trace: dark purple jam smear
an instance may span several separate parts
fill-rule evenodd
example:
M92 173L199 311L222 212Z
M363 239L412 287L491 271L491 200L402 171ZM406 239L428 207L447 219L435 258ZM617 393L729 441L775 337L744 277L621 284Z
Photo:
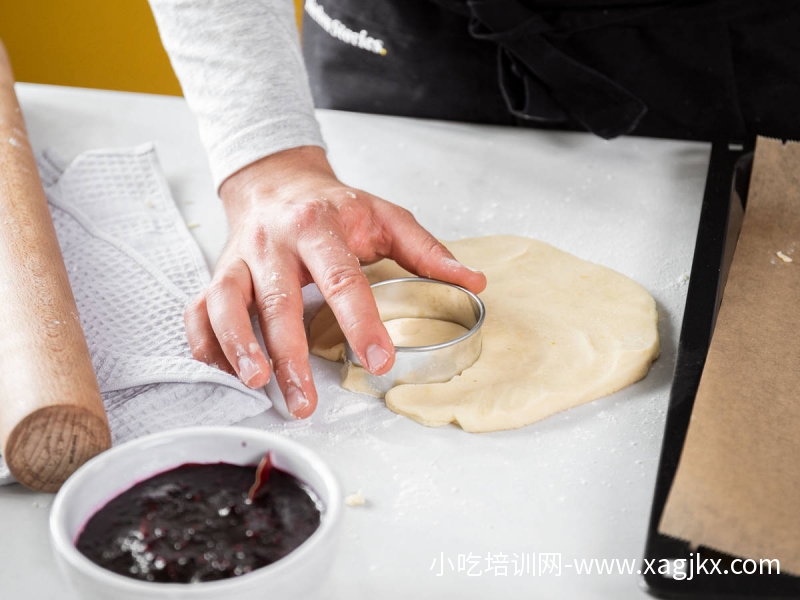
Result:
M290 474L273 467L266 484L251 503L248 499L248 492L255 478L256 467L220 464L186 464L142 481L110 501L87 522L76 543L77 549L95 563L118 574L145 581L186 583L218 580L242 575L272 563L289 554L313 534L319 526L321 514L318 503L301 482Z

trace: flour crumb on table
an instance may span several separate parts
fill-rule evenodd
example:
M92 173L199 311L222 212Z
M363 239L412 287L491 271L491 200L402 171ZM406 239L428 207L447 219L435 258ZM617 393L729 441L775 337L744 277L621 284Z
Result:
M792 263L793 259L782 252L778 251L776 254L783 262L788 263Z
M348 495L345 499L345 504L352 507L361 506L365 505L366 501L360 489L354 494Z
M187 223L186 227L191 230L200 226L201 225L197 222L192 221Z

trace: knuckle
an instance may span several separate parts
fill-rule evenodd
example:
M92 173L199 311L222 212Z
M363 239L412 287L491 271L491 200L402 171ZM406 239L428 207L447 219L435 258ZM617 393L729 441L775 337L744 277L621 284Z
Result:
M386 220L393 221L403 227L408 227L412 228L419 227L418 222L413 212L401 206L393 204L390 204L384 213Z
M221 274L215 278L209 286L206 295L208 304L213 304L223 299L230 290L234 289L236 285L235 278L229 274Z
M258 296L257 305L260 313L269 319L273 316L285 315L289 310L291 306L291 302L288 293L275 289L270 289L260 293Z
M432 261L435 261L449 254L441 243L432 236L427 236L419 242L418 252L412 266L419 276L431 277L430 266Z
M345 264L337 264L328 268L325 273L321 284L331 298L336 298L346 294L352 291L354 287L365 281L365 277L361 269L353 265Z
M317 225L322 218L328 213L330 208L327 202L321 199L310 199L291 205L291 210L287 211L288 218L291 224L297 229L304 231Z
M222 331L218 336L218 339L221 345L225 347L239 342L239 337L235 331L230 329Z
M184 311L184 322L189 323L193 321L202 314L206 301L205 293L203 293L192 299L186 307Z
M405 208L400 206L396 206L398 214L398 218L413 223L417 223L416 218L413 213L409 210Z
M265 249L270 241L270 235L266 228L262 226L255 226L247 234L250 241L250 247L257 249Z
M374 323L364 316L353 314L350 314L340 317L340 325L343 331L350 332L361 330L374 330Z
M430 235L427 235L421 244L422 255L425 256L430 255L434 257L438 257L444 254L449 254L441 243L434 237Z

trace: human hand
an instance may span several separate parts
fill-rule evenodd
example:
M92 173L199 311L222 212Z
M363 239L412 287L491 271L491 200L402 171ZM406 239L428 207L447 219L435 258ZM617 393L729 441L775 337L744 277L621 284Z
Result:
M264 387L270 378L270 366L252 331L250 312L255 311L287 409L298 419L311 415L317 404L317 393L312 379L303 319L302 287L314 281L330 306L355 354L371 374L385 374L394 363L394 347L379 316L368 282L360 267L388 256L412 273L458 284L477 293L486 288L485 276L458 263L447 249L417 223L411 212L363 191L346 186L337 179L320 147L308 146L282 151L256 162L228 178L219 189L229 222L229 240L217 264L211 286L195 298L184 314L188 340L195 358L239 376L250 388Z

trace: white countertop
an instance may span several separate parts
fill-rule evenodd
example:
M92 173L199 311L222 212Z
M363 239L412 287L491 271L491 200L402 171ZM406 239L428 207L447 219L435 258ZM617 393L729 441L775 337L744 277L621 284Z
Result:
M577 574L575 562L584 559L623 559L641 561L667 403L709 156L708 144L628 138L607 142L587 135L456 124L328 111L318 112L332 162L341 179L413 210L422 224L443 240L502 232L530 236L623 273L647 287L658 303L663 353L644 380L620 392L519 430L475 435L451 426L431 430L390 412L380 401L342 391L338 384L338 366L313 359L321 401L316 414L306 422L285 423L273 411L248 421L250 425L283 432L320 452L334 468L348 494L362 489L367 506L347 509L344 532L333 573L318 597L327 599L490 598L643 598L637 575ZM67 158L96 147L126 146L154 140L174 197L186 220L201 224L192 231L211 265L225 241L224 214L215 194L193 119L182 99L21 84L17 88L34 147L52 147ZM0 599L75 599L58 575L48 546L47 519L52 496L31 493L16 485L0 489ZM512 560L533 554L561 553L561 573L515 575ZM480 557L479 577L458 570L460 561L475 574L475 556Z

